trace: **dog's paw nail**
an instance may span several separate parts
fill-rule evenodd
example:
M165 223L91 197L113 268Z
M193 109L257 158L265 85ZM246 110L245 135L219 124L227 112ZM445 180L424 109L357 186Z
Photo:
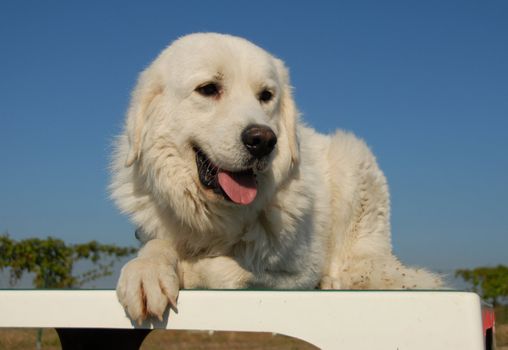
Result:
M170 306L171 309L176 313L178 313L178 309L176 305L176 304L171 303Z

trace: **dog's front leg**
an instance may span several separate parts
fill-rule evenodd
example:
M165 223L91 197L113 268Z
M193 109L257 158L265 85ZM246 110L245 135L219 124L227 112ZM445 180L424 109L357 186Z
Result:
M180 285L179 279L177 271L178 267L178 257L170 241L159 239L152 239L145 244L139 252L137 257L129 262L122 268L119 280L117 286L117 295L120 302L124 307L131 318L139 323L151 315L155 316L162 320L163 313L168 305L176 310L176 302Z
M195 288L228 289L239 289L246 288L253 278L253 274L241 266L234 258L226 256L220 256L216 257L180 261L179 265L180 277L184 288L188 289Z

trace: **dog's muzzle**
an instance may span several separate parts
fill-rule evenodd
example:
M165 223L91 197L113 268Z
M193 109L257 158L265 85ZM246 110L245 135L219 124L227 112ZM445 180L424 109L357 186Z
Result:
M234 203L242 205L247 205L251 203L255 200L257 193L257 184L256 175L253 168L259 171L263 171L268 163L268 157L274 149L277 142L277 138L274 132L267 126L253 124L245 128L241 135L242 142L248 152L251 156L248 167L239 171L234 171L223 169L215 164L203 150L195 146L196 162L199 180L204 188L209 189Z

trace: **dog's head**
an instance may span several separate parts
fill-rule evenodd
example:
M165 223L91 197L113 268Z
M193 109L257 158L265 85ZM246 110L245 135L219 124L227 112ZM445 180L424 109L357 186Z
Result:
M191 196L200 196L208 201L245 206L255 202L267 178L272 177L272 191L299 161L299 150L296 132L298 113L293 102L287 69L281 61L253 44L241 38L219 34L192 34L174 42L141 74L134 90L128 112L125 131L129 150L118 155L124 156L124 167L136 167L138 172L144 176L152 193L161 201L173 199L179 189Z

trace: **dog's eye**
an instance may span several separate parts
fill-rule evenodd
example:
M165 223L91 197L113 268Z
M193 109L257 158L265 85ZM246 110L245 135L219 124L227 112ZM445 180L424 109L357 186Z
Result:
M208 97L215 97L219 95L220 93L220 87L218 84L214 83L205 83L207 84L198 87L194 90L196 91L203 96Z
M258 98L260 101L265 103L271 101L273 97L273 93L266 89L265 89L259 93Z

